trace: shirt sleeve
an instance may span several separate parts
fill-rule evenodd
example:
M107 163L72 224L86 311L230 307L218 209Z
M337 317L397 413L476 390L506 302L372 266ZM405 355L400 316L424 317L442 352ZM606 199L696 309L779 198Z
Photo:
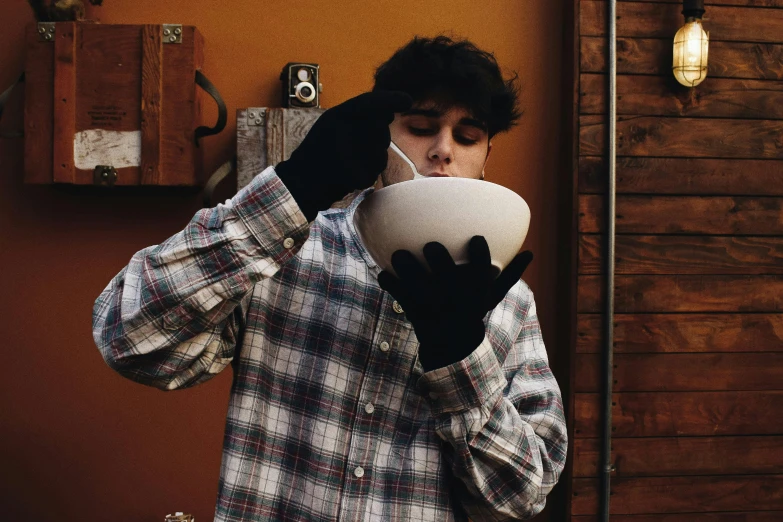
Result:
M96 300L93 312L93 337L104 359L109 366L130 379L166 390L187 387L206 380L223 370L232 360L243 325L251 291L255 283L271 276L301 248L309 232L307 221L285 186L270 166L230 200L213 208L200 210L184 229L160 244L137 252L126 267L111 281Z
M560 389L550 369L537 318L535 305L528 287L529 303L523 319L516 329L518 333L502 364L498 359L498 346L494 347L487 336L479 347L465 359L449 366L425 373L420 380L420 385L430 398L438 436L452 448L447 453L454 475L459 479L458 496L468 515L474 520L521 520L533 517L543 509L547 495L557 482L565 464L567 448L567 435Z

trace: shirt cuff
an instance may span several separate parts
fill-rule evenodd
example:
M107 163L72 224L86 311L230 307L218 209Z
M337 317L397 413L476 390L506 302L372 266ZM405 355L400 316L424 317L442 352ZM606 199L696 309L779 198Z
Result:
M507 383L502 367L486 335L481 344L466 358L448 366L424 373L418 381L419 388L432 399L431 404L432 411L435 415L461 412L484 405L492 405L502 393Z
M309 223L286 187L270 166L254 178L251 182L232 198L232 208L272 260L279 265L283 264L299 250L309 235Z

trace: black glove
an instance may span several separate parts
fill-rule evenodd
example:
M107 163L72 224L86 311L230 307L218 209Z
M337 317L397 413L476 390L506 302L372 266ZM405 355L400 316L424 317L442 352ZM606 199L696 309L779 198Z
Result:
M350 192L371 186L387 165L387 150L390 144L390 125L396 113L409 109L413 101L407 93L393 91L376 91L362 94L324 112L315 123L302 142L289 159L278 164L275 168L277 174L286 186L309 221L313 220L319 211L327 209Z
M489 247L483 236L473 236L468 245L470 263L457 266L448 251L442 244L435 242L427 243L422 252L430 267L431 273L407 250L397 250L392 257L392 265L399 278L384 270L378 276L379 285L399 302L412 325L420 343L419 359L425 371L437 369L462 360L480 345L484 338L485 328L483 320L486 314L497 306L514 284L518 281L533 258L532 252L525 251L517 255L501 273L491 263Z

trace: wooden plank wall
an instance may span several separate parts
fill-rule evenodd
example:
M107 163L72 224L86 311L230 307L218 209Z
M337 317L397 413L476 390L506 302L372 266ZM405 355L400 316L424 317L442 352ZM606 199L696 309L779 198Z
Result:
M707 0L704 25L711 35L708 78L693 90L677 85L671 73L673 35L683 22L681 1L618 1L616 273L613 420L612 522L783 522L783 0ZM575 0L578 85L574 107L578 120L578 153L574 167L578 201L577 332L572 360L572 441L569 512L571 522L598 522L599 497L598 478L601 419L600 391L607 168L607 2Z

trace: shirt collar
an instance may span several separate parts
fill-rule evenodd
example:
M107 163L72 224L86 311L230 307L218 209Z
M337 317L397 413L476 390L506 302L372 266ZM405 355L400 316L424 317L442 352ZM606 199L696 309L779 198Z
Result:
M345 215L350 236L366 263L373 273L377 276L381 269L373 259L364 245L354 223L354 216L357 208L364 198L373 192L375 188L371 187L361 192L349 205L345 210Z

